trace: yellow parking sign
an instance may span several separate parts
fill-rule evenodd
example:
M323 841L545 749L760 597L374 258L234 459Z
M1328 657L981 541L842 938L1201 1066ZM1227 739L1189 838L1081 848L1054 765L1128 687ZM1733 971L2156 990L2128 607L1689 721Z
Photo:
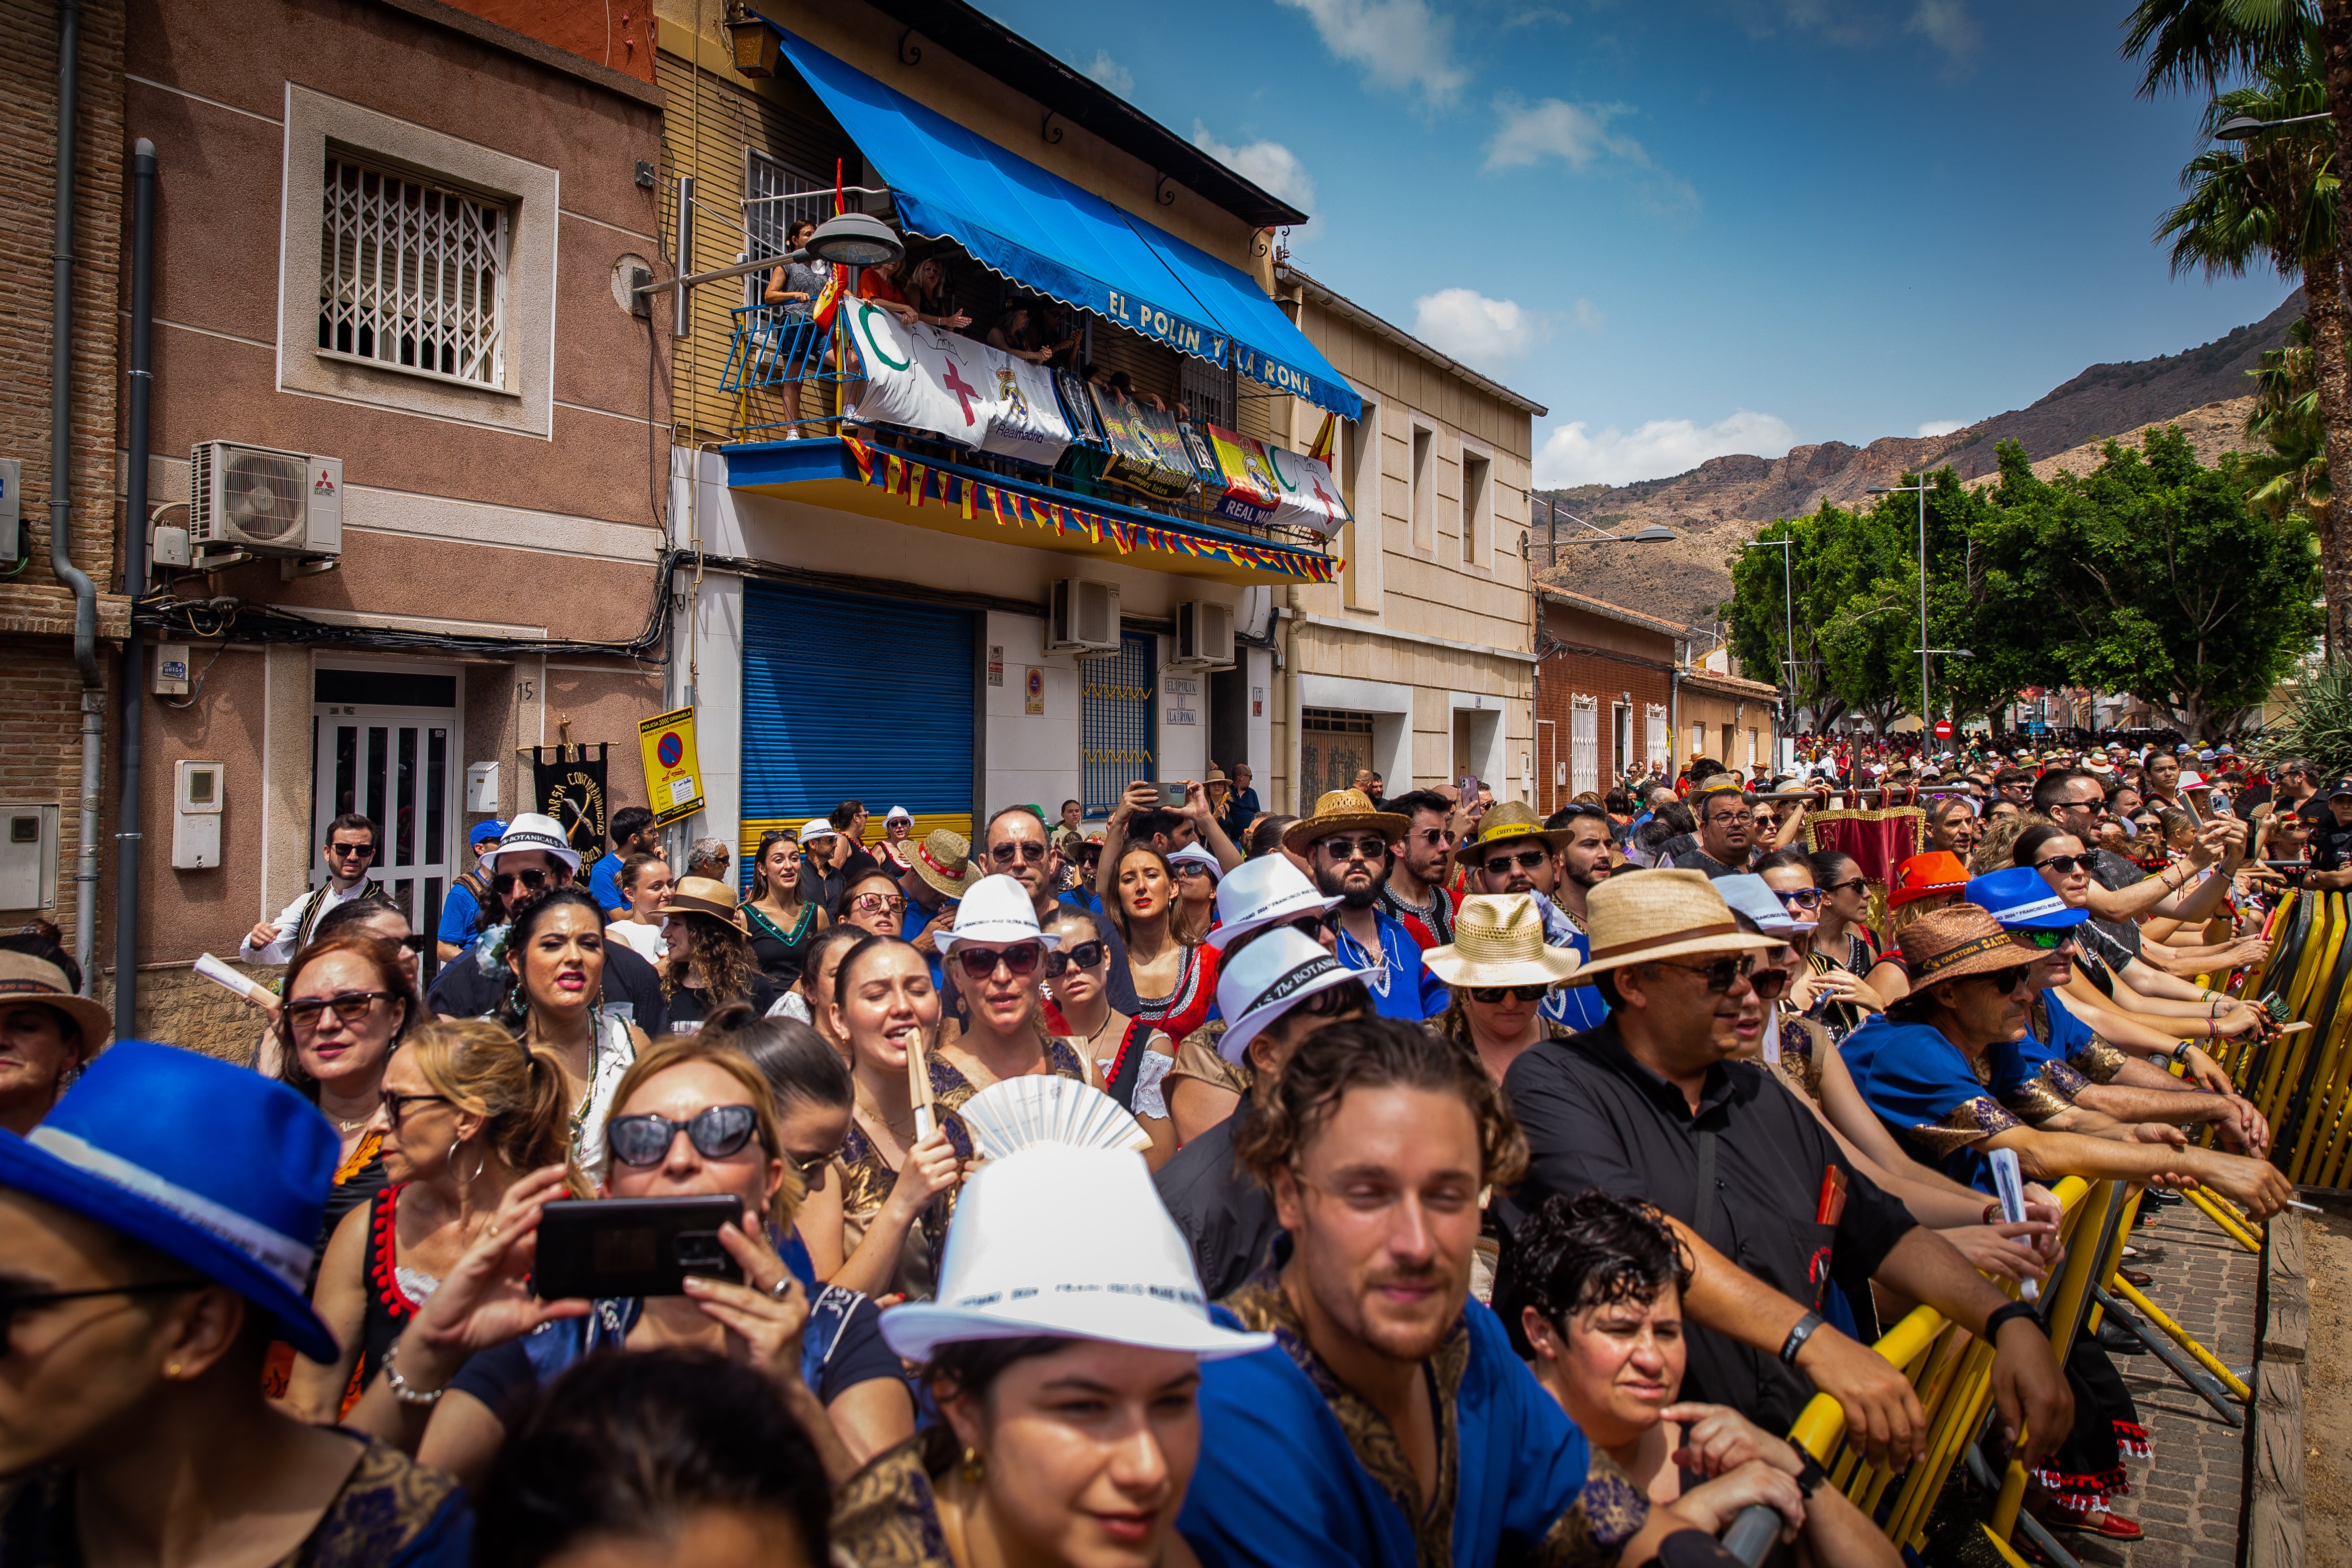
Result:
M656 813L655 826L663 826L693 815L704 805L696 743L694 710L684 708L643 721L639 726L642 756L649 802Z

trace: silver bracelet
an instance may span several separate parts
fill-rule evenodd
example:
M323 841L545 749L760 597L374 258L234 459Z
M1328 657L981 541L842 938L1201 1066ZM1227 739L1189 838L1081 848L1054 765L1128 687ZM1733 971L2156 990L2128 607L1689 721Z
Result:
M398 1345L397 1342L387 1351L383 1363L383 1370L388 1386L397 1401L406 1405L429 1407L436 1404L447 1391L446 1386L427 1391L420 1391L408 1383L397 1368L396 1360Z

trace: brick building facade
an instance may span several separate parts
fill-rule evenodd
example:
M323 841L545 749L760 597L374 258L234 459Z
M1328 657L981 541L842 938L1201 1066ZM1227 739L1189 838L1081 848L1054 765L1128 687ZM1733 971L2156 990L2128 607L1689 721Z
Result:
M1535 696L1538 785L1534 807L1547 815L1588 790L1604 795L1633 769L1647 770L1654 762L1671 778L1676 760L1672 739L1677 671L1689 635L1687 627L1567 590L1546 587L1540 592L1543 618Z

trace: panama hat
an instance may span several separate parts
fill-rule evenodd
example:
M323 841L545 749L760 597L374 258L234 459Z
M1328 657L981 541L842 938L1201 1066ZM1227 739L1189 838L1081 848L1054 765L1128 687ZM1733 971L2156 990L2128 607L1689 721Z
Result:
M1744 933L1723 899L1702 871L1661 869L1607 879L1587 892L1590 955L1568 984L1580 985L1603 972L1666 958L1760 952L1780 945L1779 939Z
M1473 895L1464 898L1455 916L1454 942L1424 951L1423 962L1443 981L1453 988L1552 984L1566 981L1578 970L1580 962L1572 950L1550 946L1545 941L1543 921L1530 894Z
M1371 829L1391 842L1402 837L1411 828L1410 819L1402 815L1379 811L1362 791L1350 788L1324 793L1318 800L1313 813L1291 825L1283 834L1283 847L1303 855L1314 841L1336 833L1354 829Z
M1902 951L1914 994L1937 983L1996 973L2029 962L2000 921L1985 910L1965 903L1927 912L1902 932Z
M943 828L931 830L917 847L911 858L911 868L927 885L949 900L960 900L974 879L970 861L970 843L963 836Z
M1041 1142L988 1161L965 1179L944 1249L936 1300L898 1306L880 1317L883 1338L894 1352L912 1362L926 1361L940 1344L1045 1335L1094 1340L1216 1359L1252 1353L1273 1344L1272 1335L1226 1329L1212 1321L1188 1246L1158 1196L1144 1160L1132 1150L1081 1148Z
M572 846L562 826L550 816L528 812L513 817L499 839L491 861L494 872L498 857L519 851L542 851L563 862L575 874L581 866L581 855Z
M1309 915L1321 915L1341 901L1339 898L1321 895L1292 861L1283 856L1270 854L1249 860L1220 880L1216 899L1218 922L1205 938L1210 948L1221 950L1239 938L1271 925Z
M1240 1064L1248 1045L1264 1028L1306 996L1346 984L1358 974L1314 939L1296 931L1279 930L1269 932L1222 963L1217 981L1218 1009L1229 1026L1218 1043L1219 1053L1228 1063Z
M841 837L840 830L835 828L826 817L815 817L804 823L798 836L798 840L804 847L821 838Z
M1966 902L1986 910L2005 930L2068 929L2090 919L2087 909L2068 907L2038 871L2032 868L2021 865L1972 879L1966 887Z
M653 912L661 915L703 914L714 918L744 930L736 890L730 883L716 879L691 876L677 880L667 900Z
M0 1185L65 1209L169 1256L190 1270L234 1290L277 1321L289 1342L312 1361L332 1363L339 1352L336 1338L304 1294L341 1146L331 1122L296 1089L245 1068L151 1041L126 1041L100 1056L29 1136L0 1130Z
M884 819L886 823L900 820L912 822L912 814L905 807L898 805L893 805L885 813Z
M1966 868L1957 856L1948 851L1931 851L1906 858L1896 866L1889 885L1888 906L1896 909L1927 897L1962 890L1969 879Z
M1460 853L1470 864L1482 865L1486 849L1495 845L1524 837L1536 837L1555 852L1570 844L1574 836L1570 830L1548 830L1528 806L1517 802L1505 802L1486 812L1473 836L1461 846Z
M74 994L61 967L30 953L0 951L0 1009L30 1003L43 1004L73 1021L80 1036L80 1055L85 1061L104 1045L112 1031L112 1014L99 1003Z
M965 942L1007 944L1035 941L1049 948L1060 946L1060 935L1041 931L1028 889L1011 876L996 874L982 877L973 883L961 901L951 930L936 936L936 946L943 955L954 946Z

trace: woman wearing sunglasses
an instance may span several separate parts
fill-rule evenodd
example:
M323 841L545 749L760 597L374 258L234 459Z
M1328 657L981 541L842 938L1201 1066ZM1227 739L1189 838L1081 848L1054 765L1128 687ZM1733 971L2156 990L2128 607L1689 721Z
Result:
M646 1047L646 1038L634 1023L604 1006L604 922L592 894L568 885L550 890L520 905L505 934L503 952L514 987L498 1019L520 1035L525 1047L549 1050L563 1071L570 1150L584 1169L593 1169L603 1159L604 1122L623 1074Z
M415 1312L487 1226L508 1190L524 1173L565 1161L568 1129L563 1069L545 1050L518 1049L512 1037L493 1022L472 1020L427 1023L413 1032L383 1069L380 1109L373 1121L389 1184L341 1222L322 1260L312 1300L342 1348L334 1363L296 1362L286 1403L310 1420L332 1424L355 1402Z
M354 1414L354 1425L413 1449L424 1462L479 1486L506 1434L501 1414L567 1367L597 1352L689 1348L717 1352L769 1375L813 1440L830 1479L837 1483L866 1458L913 1435L913 1405L898 1363L881 1341L873 1302L853 1291L815 1289L777 1249L791 1231L803 1190L783 1150L770 1086L741 1051L721 1038L667 1038L630 1068L617 1097L600 1195L614 1198L734 1196L743 1203L743 1224L722 1226L718 1240L742 1272L741 1283L690 1275L680 1296L545 1301L529 1294L536 1227L545 1204L566 1196L563 1167L541 1169L513 1185L492 1221L406 1328Z
M322 1248L345 1214L367 1201L387 1180L380 1155L381 1136L374 1129L384 1067L416 1015L397 946L376 938L348 934L314 942L295 955L289 966L274 1029L278 1051L278 1078L305 1095L335 1126L341 1149L319 1242Z
M844 888L840 910L840 923L868 934L892 936L901 935L909 902L896 875L879 866L849 873Z
M1096 1068L1105 1091L1139 1119L1153 1142L1144 1157L1155 1172L1175 1153L1177 1140L1164 1084L1176 1055L1175 1044L1150 1021L1131 1017L1111 1006L1106 988L1108 953L1097 915L1065 903L1050 918L1047 930L1060 944L1045 955L1045 970L1055 1005L1069 1032L1063 1037Z
M1796 1012L1821 1017L1835 1039L1841 1037L1870 1014L1883 1010L1883 1002L1860 977L1862 973L1837 963L1806 946L1806 963L1797 970L1786 1004ZM1828 918L1830 896L1816 881L1811 858L1794 848L1773 851L1758 863L1757 870L1791 921L1813 930L1793 933L1800 942L1808 942ZM1847 902L1866 901L1866 883L1858 900L1849 891ZM1851 874L1859 881L1858 868Z
M1423 962L1451 989L1451 1004L1430 1026L1445 1038L1471 1046L1497 1085L1517 1056L1541 1039L1565 1037L1574 1031L1543 1018L1538 1011L1546 995L1577 971L1579 960L1572 951L1546 944L1542 919L1530 894L1466 895L1455 913L1455 942L1426 950Z
M1070 1043L1050 1034L1040 1003L1047 952L1058 948L1061 938L1039 928L1033 901L1020 882L1002 874L983 878L965 894L951 930L938 939L943 963L954 969L966 1018L945 1020L929 1065L930 1091L961 1154L971 1156L969 1138L952 1114L977 1091L1003 1079L1034 1074L1055 1074L1101 1088L1099 1071Z

